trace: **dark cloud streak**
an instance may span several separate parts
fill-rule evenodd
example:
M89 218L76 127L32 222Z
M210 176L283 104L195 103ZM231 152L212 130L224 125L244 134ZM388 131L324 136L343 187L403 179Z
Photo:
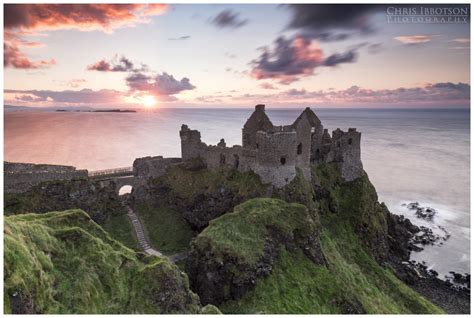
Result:
M223 11L218 14L213 18L212 18L210 22L219 28L229 28L234 29L239 28L243 26L248 23L248 19L241 19L239 13L233 11L233 10L228 9Z

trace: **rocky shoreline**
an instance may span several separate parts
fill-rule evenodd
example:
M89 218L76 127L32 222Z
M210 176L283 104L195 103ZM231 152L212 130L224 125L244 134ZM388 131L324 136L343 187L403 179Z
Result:
M392 228L395 240L400 240L397 245L398 253L394 254L389 262L394 269L398 278L429 300L442 308L449 314L470 314L470 274L466 273L462 274L451 271L449 276L444 279L439 278L439 274L434 270L429 268L425 262L420 263L410 259L411 253L423 250L423 246L430 245L442 245L445 240L449 239L450 235L444 227L436 226L445 233L444 237L433 233L432 229L424 226L416 226L407 218L402 215L398 215L392 214ZM422 207L416 202L407 205L410 210L414 210L417 217L425 219L432 220L436 210L432 208Z

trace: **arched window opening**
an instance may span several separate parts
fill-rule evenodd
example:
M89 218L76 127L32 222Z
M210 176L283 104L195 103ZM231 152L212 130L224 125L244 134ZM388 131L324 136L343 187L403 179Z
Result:
M234 154L234 168L237 169L238 169L240 163L239 160L239 156L236 154Z
M302 143L299 143L297 147L297 154L300 155L302 154Z
M352 138L349 138L348 140L348 144L351 145L352 145Z
M281 165L285 165L286 163L286 158L285 157L281 157L280 160Z

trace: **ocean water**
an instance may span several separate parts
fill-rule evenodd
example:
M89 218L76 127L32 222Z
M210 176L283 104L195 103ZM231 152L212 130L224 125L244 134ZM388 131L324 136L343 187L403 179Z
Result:
M377 190L380 201L384 201L392 212L408 216L415 224L428 226L436 232L440 232L439 225L449 232L450 238L440 246L426 247L424 251L412 254L414 259L425 262L443 276L452 270L463 273L470 271L470 110L389 110L315 109L325 127L331 131L339 127L344 130L350 127L355 127L362 132L362 158L364 167ZM224 137L228 145L241 144L241 128L254 109L161 109L134 113L26 112L5 112L5 143L4 156L7 161L71 165L92 170L131 166L134 159L139 157L161 155L168 157L180 157L179 129L182 123L201 131L202 140L209 144L215 144ZM435 208L438 212L432 222L417 219L413 212L401 204L415 202ZM303 109L279 110L268 109L267 113L275 125L292 123Z

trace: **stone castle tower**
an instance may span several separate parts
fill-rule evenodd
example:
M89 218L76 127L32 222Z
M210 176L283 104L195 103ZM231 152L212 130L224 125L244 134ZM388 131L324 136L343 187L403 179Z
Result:
M201 158L206 164L208 168L215 168L223 166L229 166L242 171L252 170L259 175L264 183L270 183L277 187L281 187L292 181L299 169L303 174L308 181L311 177L311 164L319 164L329 162L337 162L341 169L343 178L347 181L351 181L363 175L363 169L360 154L360 142L361 134L351 127L347 132L337 129L330 135L314 112L310 108L306 108L291 125L281 126L274 126L265 112L265 105L257 105L242 129L242 146L227 147L223 139L215 146L207 145L201 141L200 131L192 130L186 125L182 125L180 133L181 140L182 160Z

